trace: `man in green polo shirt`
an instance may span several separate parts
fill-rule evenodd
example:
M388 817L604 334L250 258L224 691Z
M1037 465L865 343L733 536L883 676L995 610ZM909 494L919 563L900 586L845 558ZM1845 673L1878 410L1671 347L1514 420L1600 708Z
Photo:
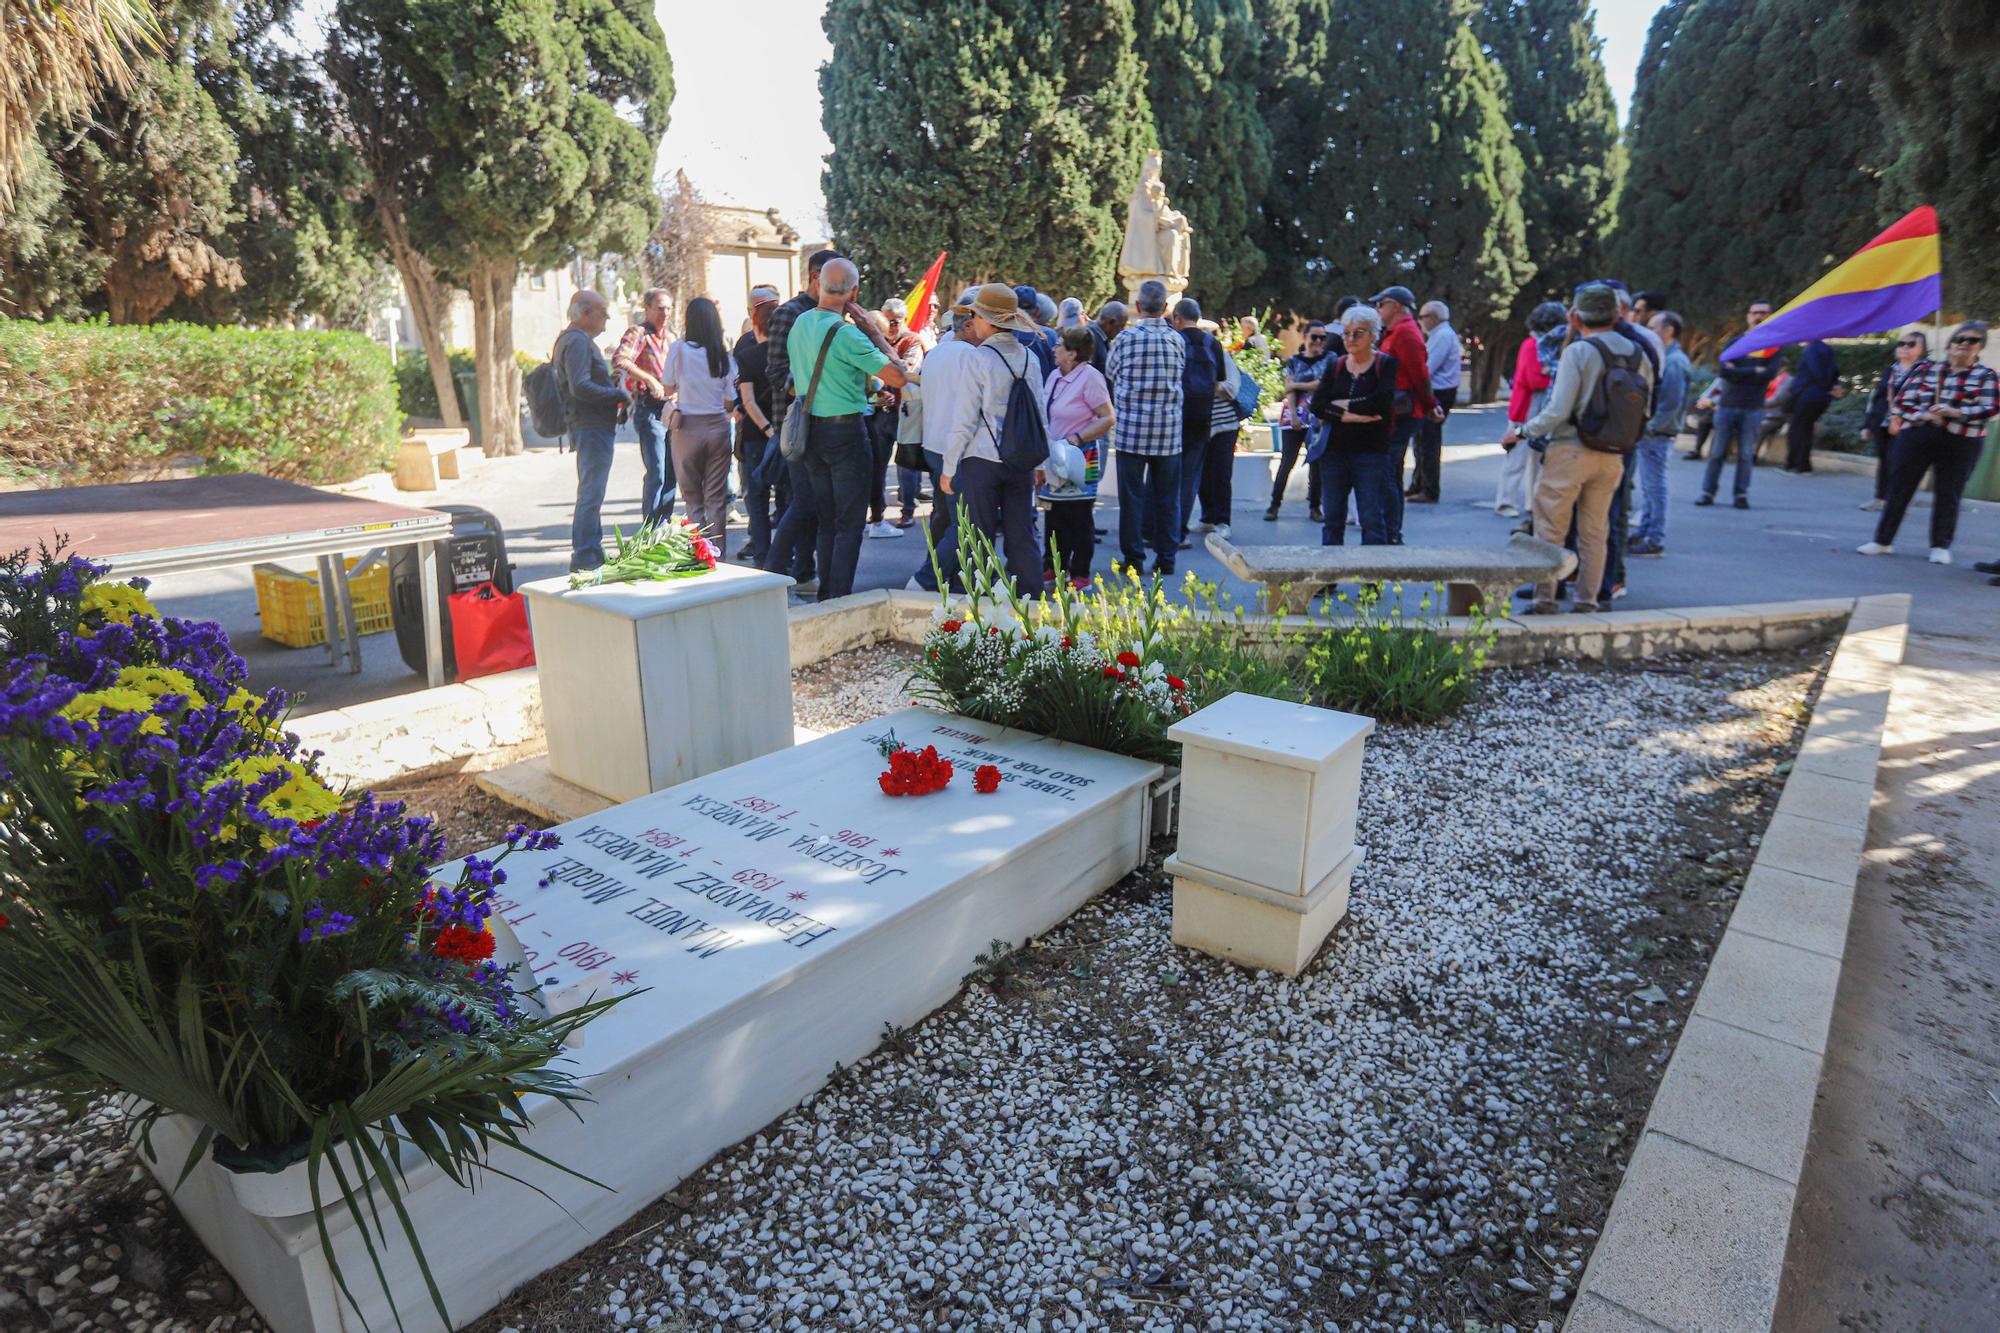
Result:
M810 418L806 451L800 460L807 494L796 495L773 535L764 568L788 570L796 542L814 542L820 576L818 598L823 601L851 593L872 486L872 458L863 419L871 376L893 388L914 382L857 299L858 271L849 260L835 258L821 269L818 307L797 317L786 339L795 400L790 410L808 410ZM825 357L815 386L814 371L824 349Z

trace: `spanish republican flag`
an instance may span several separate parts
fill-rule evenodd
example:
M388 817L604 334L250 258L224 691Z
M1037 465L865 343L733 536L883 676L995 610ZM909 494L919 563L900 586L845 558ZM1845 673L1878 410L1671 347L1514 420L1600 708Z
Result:
M1936 211L1929 205L1916 208L1848 259L1723 351L1724 360L1813 339L1875 333L1921 319L1942 307L1941 256Z
M905 302L907 310L907 327L916 330L926 329L931 321L936 288L947 253L942 250L922 277L910 291Z

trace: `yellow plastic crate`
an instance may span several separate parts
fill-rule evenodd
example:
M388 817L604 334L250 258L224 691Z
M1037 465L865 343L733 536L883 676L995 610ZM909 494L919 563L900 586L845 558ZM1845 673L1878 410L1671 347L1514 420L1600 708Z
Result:
M253 566L262 637L292 647L307 647L324 644L327 639L317 572L297 572L269 562ZM349 578L349 588L359 633L365 636L394 628L389 597L389 572L386 562L379 561L366 570ZM359 558L346 558L346 566L352 571Z

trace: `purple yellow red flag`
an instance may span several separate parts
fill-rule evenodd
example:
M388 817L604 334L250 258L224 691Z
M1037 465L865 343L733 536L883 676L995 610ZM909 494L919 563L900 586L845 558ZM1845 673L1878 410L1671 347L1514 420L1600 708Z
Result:
M907 313L907 327L921 331L929 326L937 284L946 258L946 252L941 251L937 257L909 293L905 302Z
M1728 346L1721 355L1725 360L1814 339L1875 333L1914 322L1937 311L1942 306L1941 255L1936 211L1929 205L1916 208L1767 319Z

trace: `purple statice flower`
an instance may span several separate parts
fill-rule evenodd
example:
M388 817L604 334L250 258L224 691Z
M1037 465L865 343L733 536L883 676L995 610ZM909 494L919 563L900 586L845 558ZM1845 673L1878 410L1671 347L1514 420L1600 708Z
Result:
M246 867L242 860L233 858L197 867L194 876L196 887L204 890L219 884L235 883L245 873Z
M562 846L560 837L552 832L532 830L522 824L515 824L508 831L504 839L510 850L522 850L531 852L554 849Z
M352 915L329 909L322 902L316 901L304 911L305 926L300 932L298 939L302 944L346 934L354 929L356 918Z

